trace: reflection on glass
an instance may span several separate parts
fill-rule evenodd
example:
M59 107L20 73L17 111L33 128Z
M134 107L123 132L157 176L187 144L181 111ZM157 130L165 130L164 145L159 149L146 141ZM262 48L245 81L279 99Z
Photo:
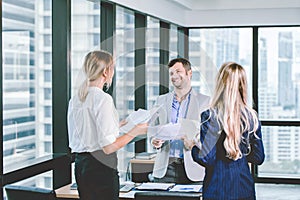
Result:
M84 57L89 51L94 50L100 49L100 2L96 1L78 0L72 0L71 6L71 83L72 89L71 93L74 95L75 90L79 85L83 79L83 74L79 72L82 68Z
M192 84L193 88L202 93L209 95L213 92L216 75L219 68L224 62L233 61L242 65L245 69L248 75L249 95L251 98L252 94L252 75L251 71L252 67L252 29L248 28L215 28L211 29L189 29L189 58L192 65L193 73ZM251 99L249 99L249 100L251 104Z
M126 117L132 112L134 111L134 71L134 50L135 46L134 39L134 14L130 11L121 7L117 6L116 13L116 34L115 38L116 42L115 60L116 64L115 66L116 86L113 91L116 99L116 107L120 117L120 119L124 119ZM126 172L129 161L134 155L134 143L131 143L118 151L119 164L118 168L120 173L120 180L125 182L126 178Z
M288 126L273 126L275 127L264 126L262 129L263 139L265 151L266 156L265 161L262 165L258 167L258 173L259 177L284 178L300 178L300 156L299 152L300 148L300 127Z
M159 35L160 27L159 20L156 19L148 16L147 19L146 41L146 75L147 97L147 108L149 109L154 105L155 101L159 94L159 67L160 69L159 60L159 39L160 41Z
M156 100L159 95L159 72L160 68L159 59L159 51L160 47L159 43L160 39L159 37L160 33L160 25L159 20L156 19L148 16L147 19L146 40L146 78L145 83L146 81L147 103L147 109L151 109L154 104ZM153 151L152 145L151 145L149 140L147 140L147 145L146 149L149 153Z
M178 45L177 47L178 41L178 37L177 26L173 25L171 25L170 28L170 35L169 52L169 60L171 60L178 57Z
M52 87L52 74L51 76L52 64L51 32L52 23L51 19L52 9L51 0L37 1L31 0L25 1L3 1L2 19L3 63L3 72L2 76L3 84L3 151L4 173L32 164L39 157L52 153L52 103L51 99Z

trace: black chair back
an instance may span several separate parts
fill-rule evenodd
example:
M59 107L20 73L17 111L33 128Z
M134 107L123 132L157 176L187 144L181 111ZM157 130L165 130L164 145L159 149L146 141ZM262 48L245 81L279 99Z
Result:
M26 186L12 185L6 185L5 188L8 200L56 200L56 195L54 190L39 188Z

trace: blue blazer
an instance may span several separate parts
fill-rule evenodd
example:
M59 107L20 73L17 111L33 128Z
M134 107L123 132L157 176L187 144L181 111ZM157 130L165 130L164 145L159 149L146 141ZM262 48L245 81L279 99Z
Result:
M261 132L261 124L256 132L257 137L247 132L243 133L243 137L246 138L249 136L249 143L246 145L246 140L242 140L240 147L243 157L235 161L227 158L226 155L226 151L223 145L224 140L226 136L225 132L219 132L219 124L214 116L209 117L211 112L207 110L201 114L201 120L202 124L200 130L200 141L202 145L201 151L196 145L192 148L192 157L194 161L205 167L205 175L203 185L203 199L228 200L235 200L239 199L250 200L255 199L255 192L254 181L251 174L248 163L252 163L258 165L262 164L265 158Z

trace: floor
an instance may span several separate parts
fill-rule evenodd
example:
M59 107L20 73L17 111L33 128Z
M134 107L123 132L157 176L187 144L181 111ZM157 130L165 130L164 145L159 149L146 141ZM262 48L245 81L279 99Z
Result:
M281 184L261 184L259 183L255 185L256 187L256 192L257 200L300 200L300 183L299 185Z

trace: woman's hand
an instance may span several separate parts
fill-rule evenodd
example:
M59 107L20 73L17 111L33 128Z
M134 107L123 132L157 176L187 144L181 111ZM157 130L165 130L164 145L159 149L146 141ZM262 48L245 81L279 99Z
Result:
M190 150L194 147L192 146L195 146L195 141L192 139L187 139L189 138L185 135L180 138L182 139L186 150Z
M148 129L148 123L140 123L142 124L138 124L133 127L127 134L132 136L135 137L137 136L146 134Z

